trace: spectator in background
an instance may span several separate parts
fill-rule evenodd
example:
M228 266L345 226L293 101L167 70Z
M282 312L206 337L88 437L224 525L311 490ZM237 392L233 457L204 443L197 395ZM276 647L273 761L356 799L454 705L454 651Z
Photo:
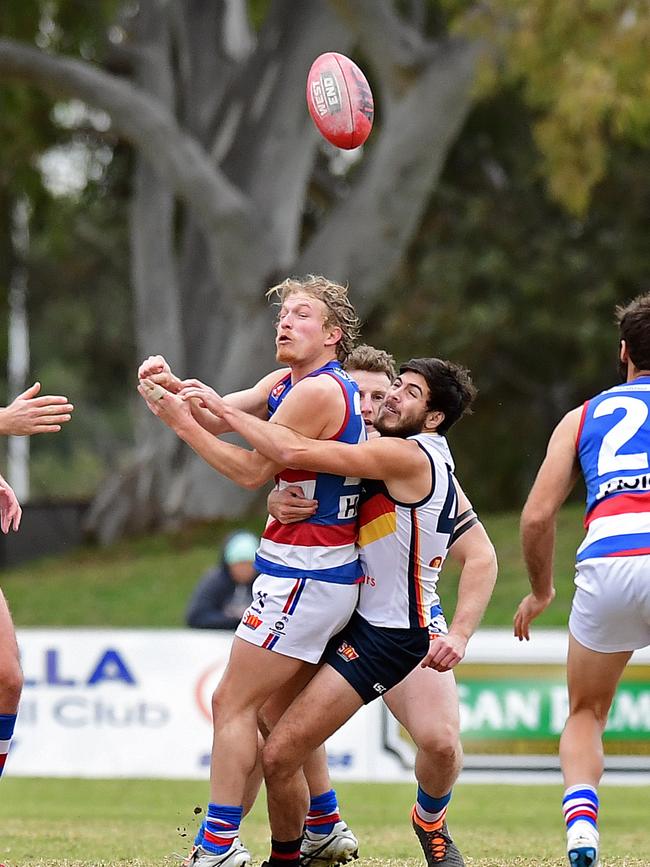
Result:
M252 596L251 586L257 575L254 565L255 555L259 542L255 535L247 531L236 531L226 539L220 564L213 568L203 575L196 587L190 600L186 614L187 625L193 628L235 630L239 623L244 612L251 602Z

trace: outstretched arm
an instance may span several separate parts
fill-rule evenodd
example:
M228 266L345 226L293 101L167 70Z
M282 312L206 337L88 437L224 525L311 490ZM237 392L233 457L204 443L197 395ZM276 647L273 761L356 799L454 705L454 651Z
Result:
M310 439L295 429L285 425L278 415L273 418L282 424L271 423L256 419L222 401L213 407L228 423L231 428L241 434L254 448L282 466L341 475L376 479L401 478L409 477L426 462L416 444L399 438L377 438L355 445L325 440ZM310 412L315 412L319 404L311 402ZM189 389L185 396L198 396Z
M578 408L568 413L557 426L550 439L547 452L522 512L520 527L523 552L532 592L523 598L514 617L514 635L520 640L530 639L529 624L546 609L555 596L553 580L553 564L557 514L577 480L579 469L576 450L576 440L582 409Z
M239 408L260 418L266 418L268 396L274 385L290 371L286 368L273 371L263 377L252 387L225 395L224 400ZM167 361L160 354L147 358L140 366L138 372L138 381L148 380L173 394L179 394L184 388L201 386L208 390L199 380L193 379L181 380L173 373ZM216 416L197 401L191 401L191 413L201 427L216 436L231 430L224 420Z
M462 566L460 577L455 612L447 634L438 635L431 642L430 651L421 664L422 667L431 667L439 671L448 671L462 660L465 654L467 643L478 627L491 597L497 576L497 560L494 547L484 527L478 520L467 497L456 481L459 500L458 513L460 518L448 554Z
M62 425L70 420L73 406L65 396L38 395L42 386L36 381L32 386L19 395L6 407L0 409L0 434L21 436L60 431Z
M200 399L212 412L216 406L228 406L212 389L192 387L184 390L181 396L162 391L155 399L151 399L151 382L143 379L138 389L146 400L151 410L170 427L218 472L245 488L256 489L272 478L285 466L257 450L251 451L216 439L196 422L189 409L189 400ZM327 376L302 381L284 400L274 416L280 424L285 424L305 433L307 437L319 437L331 422L332 416L339 412L343 416L343 399L339 387ZM264 422L242 412L243 417L272 429L280 427L274 423Z

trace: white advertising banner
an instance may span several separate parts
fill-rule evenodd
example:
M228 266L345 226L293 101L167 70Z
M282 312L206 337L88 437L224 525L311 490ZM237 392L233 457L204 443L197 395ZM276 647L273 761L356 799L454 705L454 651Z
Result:
M232 638L230 633L203 630L22 629L17 633L26 682L8 766L12 775L41 776L208 779L211 733L210 697L226 664ZM520 663L522 672L531 664L563 664L566 652L566 633L540 630L530 644L519 645L506 630L483 630L471 641L465 661L458 669L463 727L476 732L481 742L512 736L546 737L543 720L533 720L531 700L543 708L544 695L534 697L535 679L515 677L506 691L498 682L499 666ZM328 741L327 747L332 774L336 780L373 781L412 781L413 747L379 700L363 709ZM625 705L626 737L650 737L650 685L631 694ZM509 757L501 755L499 760L467 755L466 768L508 768ZM463 685L463 668L478 670L487 664L495 667ZM636 653L633 662L649 666L650 651ZM543 763L549 770L558 767L548 756ZM532 754L525 763L533 769L537 760ZM649 766L635 757L636 770Z

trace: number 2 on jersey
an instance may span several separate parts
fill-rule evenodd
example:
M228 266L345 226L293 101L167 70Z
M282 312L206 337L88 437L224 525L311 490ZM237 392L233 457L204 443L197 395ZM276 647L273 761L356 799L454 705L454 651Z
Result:
M645 422L648 415L648 408L645 402L639 399L620 395L609 397L601 402L594 411L594 418L610 415L618 409L623 409L625 413L621 419L607 432L603 438L598 456L598 475L625 470L640 470L647 469L649 465L647 452L642 452L627 454L619 454L620 449L633 438Z

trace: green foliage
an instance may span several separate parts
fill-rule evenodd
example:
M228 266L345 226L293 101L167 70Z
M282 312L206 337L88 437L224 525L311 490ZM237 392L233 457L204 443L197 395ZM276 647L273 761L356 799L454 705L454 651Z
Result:
M507 78L523 82L527 102L540 113L533 126L552 197L576 215L584 216L596 185L606 177L612 141L624 141L645 149L650 142L650 77L647 70L648 45L650 41L650 18L645 0L584 0L580 3L561 0L502 0L497 6L491 38L502 46L500 58Z
M594 193L588 216L579 221L548 199L537 166L537 149L531 133L531 115L517 87L478 102L451 154L402 273L386 291L381 305L369 320L363 335L369 342L389 348L400 358L422 355L448 356L469 366L480 391L473 417L462 421L449 433L461 481L481 510L521 506L544 453L551 430L564 413L617 380L614 307L650 286L646 236L650 182L647 170L647 151L629 144L611 144L609 174Z

